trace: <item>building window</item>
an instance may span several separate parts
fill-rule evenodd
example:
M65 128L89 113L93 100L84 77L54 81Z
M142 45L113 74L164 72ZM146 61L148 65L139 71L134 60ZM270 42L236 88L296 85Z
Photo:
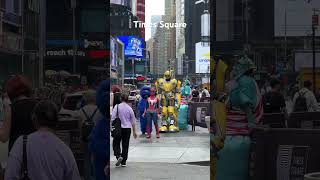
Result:
M20 9L20 0L14 0L14 12L15 14L20 15L21 14Z
M0 6L1 9L5 9L6 5L6 0L0 0L1 3Z
M96 9L83 9L81 13L81 31L84 32L106 32L106 28L107 28L106 24L107 20L107 14L104 10ZM95 19L95 21L92 21L92 19Z

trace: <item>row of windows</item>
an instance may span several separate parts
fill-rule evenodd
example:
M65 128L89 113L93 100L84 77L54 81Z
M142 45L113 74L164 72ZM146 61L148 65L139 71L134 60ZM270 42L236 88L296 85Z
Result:
M19 0L0 0L1 1L0 5L1 3L1 8L5 10L8 13L13 13L17 15L21 15L21 3L20 5L21 1Z

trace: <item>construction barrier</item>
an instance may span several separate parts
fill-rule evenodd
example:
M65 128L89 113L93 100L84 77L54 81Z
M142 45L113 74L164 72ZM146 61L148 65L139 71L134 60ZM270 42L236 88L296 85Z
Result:
M305 175L305 176L304 180L320 180L320 172L316 173L312 173Z
M56 131L56 135L68 146L69 146L75 157L80 174L83 175L84 169L83 170L84 160L84 152L81 146L82 144L81 137L80 139L80 134L79 119L71 118L72 117L67 118L63 117L65 118L58 118L60 119L58 123Z
M293 180L302 180L306 174L314 172L320 172L320 168L319 164L320 160L320 141L317 140L320 138L320 130L310 129L300 129L278 128L255 128L252 133L252 140L250 158L250 176L252 180L286 180L284 179Z
M262 123L265 127L276 128L283 128L287 127L286 117L285 117L284 113L264 113L261 121Z
M313 129L320 129L320 112L293 112L295 113L291 113L288 122L288 127L290 128L294 128Z
M206 116L211 116L212 109L210 105L212 104L209 102L191 102L187 105L189 105L189 110L188 114L189 120L188 118L189 124L190 124L194 126L199 126L204 128L208 128L207 127L205 119Z

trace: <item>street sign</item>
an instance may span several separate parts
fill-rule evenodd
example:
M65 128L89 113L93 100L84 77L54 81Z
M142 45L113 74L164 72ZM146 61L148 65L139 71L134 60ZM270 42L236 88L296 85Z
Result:
M139 81L144 81L145 79L145 77L143 76L138 76L137 79Z

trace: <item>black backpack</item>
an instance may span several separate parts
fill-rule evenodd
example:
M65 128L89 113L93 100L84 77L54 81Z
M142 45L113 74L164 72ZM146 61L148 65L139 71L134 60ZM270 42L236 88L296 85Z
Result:
M115 120L112 122L111 135L113 138L117 138L121 137L122 130L121 127L121 121L119 117L119 112L118 108L119 104L117 104L117 112Z
M298 92L299 94L299 95L296 100L294 107L294 112L304 112L308 111L307 102L305 95L305 93L301 94L303 93Z
M271 113L272 111L272 104L271 100L272 94L269 92L263 95L263 109L265 113Z
M82 139L84 142L88 142L89 138L90 135L93 128L94 128L94 124L93 120L92 120L96 113L98 109L99 108L96 108L92 115L89 117L86 112L85 112L83 108L81 109L84 114L85 115L87 119L82 123L82 131L81 135Z
M204 90L202 93L202 97L201 95L202 98L207 97L206 92Z

